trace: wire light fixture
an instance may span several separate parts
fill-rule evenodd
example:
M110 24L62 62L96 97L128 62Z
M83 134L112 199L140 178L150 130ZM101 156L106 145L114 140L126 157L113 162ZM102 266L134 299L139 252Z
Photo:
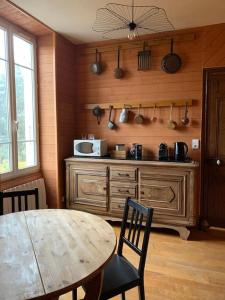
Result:
M94 31L102 33L103 38L118 38L125 37L127 34L128 39L132 40L144 34L160 32L166 31L170 31L174 30L174 27L168 18L165 9L154 6L138 6L134 5L134 0L132 0L131 5L126 5L113 3L109 3L103 8L98 9L96 13L96 19L93 28Z

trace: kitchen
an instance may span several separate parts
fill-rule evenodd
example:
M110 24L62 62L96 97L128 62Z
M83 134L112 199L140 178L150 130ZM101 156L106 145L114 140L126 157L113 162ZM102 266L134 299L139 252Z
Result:
M173 171L181 172L180 177L188 168L188 182L191 177L194 181L194 188L185 182L184 188L193 199L194 208L188 216L192 222L191 226L196 226L201 218L203 225L208 226L208 217L214 222L210 212L212 205L202 197L204 180L209 180L204 178L205 158L207 154L205 141L206 137L205 128L209 117L205 115L205 98L207 82L211 75L209 69L217 68L217 71L223 73L225 41L224 32L225 26L223 21L210 24L192 26L176 30L173 34L163 33L153 34L145 40L150 44L145 50L151 51L150 60L150 69L146 71L138 70L138 52L143 50L143 42L135 46L125 40L121 44L116 41L94 41L86 43L72 43L64 37L41 24L37 26L37 20L32 20L28 15L25 29L29 31L29 26L37 37L38 56L39 110L40 160L41 168L39 172L10 180L1 182L1 189L6 189L44 176L49 208L60 208L70 201L66 195L65 172L65 158L69 165L79 158L71 158L74 154L73 143L75 139L93 138L106 140L109 151L115 153L116 145L124 144L127 156L134 143L142 146L142 160L138 159L127 160L121 159L111 159L106 162L100 159L95 160L100 162L93 163L93 158L87 158L87 163L99 164L98 169L106 165L116 171L119 164L121 170L131 167L132 171L137 169L135 180L128 182L127 186L140 184L139 169L145 170L153 166L158 174L162 169L167 171L171 167ZM188 145L188 156L191 162L176 162L158 161L160 144L166 144L168 148L168 155L174 160L173 151L175 142L182 142ZM181 59L182 64L179 70L172 74L164 72L161 68L161 62L170 51L172 37L174 39L173 50ZM0 9L0 15L10 21L16 21L21 27L23 22L13 17L20 12L8 1L4 1L4 9ZM100 61L103 66L102 74L96 75L91 72L90 67L95 61L96 48L100 53ZM120 67L123 71L123 76L120 80L114 77L114 71L117 66L118 51L120 45ZM121 111L127 107L129 111L129 118L127 122L120 122ZM105 110L97 122L97 118L93 113L93 108L97 106ZM116 128L112 130L108 128L110 107L113 106L110 120L116 124ZM117 189L119 179L114 179L106 184ZM135 121L138 114L143 116L144 121L141 125ZM186 118L190 121L185 125L181 123L185 117L186 103L188 101ZM172 129L168 127L170 120L176 122L176 128ZM116 213L115 217L121 220L121 213ZM167 224L167 228L174 227L172 223ZM116 205L118 197L112 197ZM190 232L185 232L184 237L188 237ZM79 162L84 163L85 158L81 158ZM6 10L6 2L11 7ZM179 206L180 213L186 215ZM222 159L223 155L219 158L212 156L217 160ZM167 157L167 151L165 150L163 156ZM186 152L182 145L181 151ZM187 160L183 155L182 160Z

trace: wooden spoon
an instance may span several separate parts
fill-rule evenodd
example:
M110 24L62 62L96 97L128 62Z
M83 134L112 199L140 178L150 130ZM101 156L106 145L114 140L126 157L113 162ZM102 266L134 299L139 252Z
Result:
M153 115L151 119L152 123L153 122L157 121L156 112L156 105L154 105Z
M177 123L176 122L172 120L173 105L174 104L171 104L170 111L170 118L168 122L168 128L170 129L174 129L172 130L176 129L177 125Z
M188 111L188 106L186 102L185 109L184 118L181 119L181 123L186 126L187 125L189 124L189 118L187 117Z

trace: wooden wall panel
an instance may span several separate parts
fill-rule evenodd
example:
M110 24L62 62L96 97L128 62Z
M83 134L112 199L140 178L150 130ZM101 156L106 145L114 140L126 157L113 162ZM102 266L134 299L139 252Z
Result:
M79 55L77 57L77 96L80 107L77 107L77 117L79 115L78 130L82 135L92 133L99 137L107 139L111 148L117 143L126 143L129 147L132 142L143 143L146 153L152 156L156 156L158 152L158 146L161 142L165 142L172 148L175 141L185 141L189 147L189 155L196 160L200 160L200 150L191 150L191 140L194 138L201 139L202 107L203 68L208 67L225 66L225 35L224 37L225 24L219 25L209 26L196 29L177 31L177 34L195 33L196 39L191 41L177 42L174 47L174 51L180 55L182 59L182 67L180 71L175 74L167 74L161 71L160 65L162 57L168 53L169 49L169 45L160 45L151 47L152 53L152 69L146 72L137 71L137 49L123 50L121 54L121 66L125 71L125 78L118 80L113 78L113 71L116 65L116 53L109 52L105 52L101 54L102 61L104 65L104 73L98 76L92 75L89 70L89 66L95 59L93 54L84 55L86 48L102 46L105 43L94 43L79 46ZM181 98L190 98L194 99L194 105L189 108L189 112L190 124L186 127L181 126L180 121L184 113L184 108L176 108L173 113L174 119L179 125L177 130L171 130L167 128L167 124L169 117L169 108L164 108L156 111L157 118L157 122L150 122L153 113L152 109L141 110L147 120L145 125L136 125L133 121L136 111L132 111L130 124L118 124L119 111L114 112L114 120L118 125L117 130L112 131L107 128L108 110L102 120L101 125L98 126L96 121L90 111L84 111L81 107L84 103L107 103L115 102L128 103L134 101L138 101L142 102L160 100L179 99Z
M147 72L137 72L137 50L124 50L121 54L121 66L125 71L125 77L121 80L113 79L113 71L116 65L116 53L103 53L102 58L105 68L104 73L98 77L90 74L89 67L91 63L95 61L94 55L81 55L86 47L110 44L110 41L79 46L75 46L33 18L5 0L0 0L0 15L38 36L38 61L39 101L40 145L41 170L46 182L47 194L49 207L61 207L61 198L64 193L64 159L72 154L73 148L72 143L74 138L84 134L92 133L99 137L107 139L111 148L117 143L126 143L129 147L131 143L137 142L144 145L145 152L150 156L155 156L158 151L158 146L161 142L165 142L172 147L175 141L185 141L190 147L192 138L201 138L202 106L203 68L225 66L225 47L224 24L204 27L196 29L178 31L177 34L184 34L195 31L196 37L195 41L176 42L174 50L182 57L183 65L181 70L176 74L165 74L160 69L161 58L169 52L169 45L152 46L152 69ZM149 101L174 99L189 98L194 99L194 105L189 110L190 124L184 128L180 126L174 131L167 129L167 123L169 116L169 110L165 108L156 111L157 122L149 122L153 114L152 108L142 111L147 120L145 125L135 125L133 119L135 111L131 115L131 120L129 124L121 124L116 131L111 131L107 128L108 110L102 120L101 125L98 125L91 112L83 110L82 106L86 103L116 102L127 103L134 101ZM174 110L174 119L179 123L183 113L183 108ZM200 150L190 151L190 155L193 159L200 160ZM114 117L118 123L119 110Z
M73 140L75 136L76 132L77 123L77 119L75 111L76 107L76 88L75 84L76 72L76 63L75 59L76 49L74 45L70 42L61 36L57 34L56 37L55 49L56 53L56 89L57 111L57 119L58 151L58 166L59 188L59 199L61 200L63 195L65 195L65 176L64 159L72 155L73 151ZM60 204L62 203L60 200Z
M92 116L91 111L85 111L81 109L78 114L80 115L79 130L82 134L92 133L107 140L112 148L117 143L125 143L129 146L134 142L143 144L146 155L155 156L158 151L158 146L161 142L165 142L172 147L175 141L183 141L187 142L190 148L192 138L200 138L201 130L201 98L202 80L201 57L201 51L198 46L198 42L194 41L175 43L175 51L182 57L183 65L181 70L175 74L167 74L161 71L160 64L162 57L168 53L169 49L169 45L152 46L152 66L150 71L145 72L137 71L137 50L123 50L121 57L121 66L125 71L125 78L118 80L113 78L113 71L116 65L116 53L106 52L102 54L102 61L105 66L104 73L99 76L92 75L89 70L89 66L94 60L94 55L79 56L78 73L77 79L78 89L78 97L81 103L89 103L114 102L129 103L133 101L138 101L143 102L147 101L164 100L184 98L189 98L194 99L194 106L189 109L190 124L186 127L180 126L180 120L183 116L184 112L183 108L176 108L173 113L174 119L179 125L178 130L171 130L166 127L169 119L169 108L156 109L157 122L150 122L153 115L153 109L145 109L140 112L147 118L145 125L136 125L133 120L137 110L132 112L129 124L118 124L120 110L114 111L114 119L118 126L117 131L112 131L107 128L108 110L103 118L100 126L97 125L96 119ZM190 151L191 158L199 159L200 151ZM81 47L80 51L81 55L83 50Z
M38 59L38 70L39 114L39 125L40 147L40 154L41 170L46 183L47 199L49 207L59 207L58 169L57 158L57 128L56 107L55 84L55 49L54 34L43 36L38 38L38 51L37 55Z
M218 67L225 66L225 33L224 35L225 29L225 24L221 24L215 26L203 28L204 35L203 52L203 67L208 68Z

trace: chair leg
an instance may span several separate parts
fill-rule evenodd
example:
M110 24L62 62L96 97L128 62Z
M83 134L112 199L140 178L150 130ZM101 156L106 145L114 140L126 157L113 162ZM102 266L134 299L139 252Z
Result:
M126 300L125 297L125 292L122 292L121 295L121 300Z
M73 289L72 292L72 300L77 300L77 289Z
M145 300L145 297L144 284L142 284L138 286L139 294L139 300Z

